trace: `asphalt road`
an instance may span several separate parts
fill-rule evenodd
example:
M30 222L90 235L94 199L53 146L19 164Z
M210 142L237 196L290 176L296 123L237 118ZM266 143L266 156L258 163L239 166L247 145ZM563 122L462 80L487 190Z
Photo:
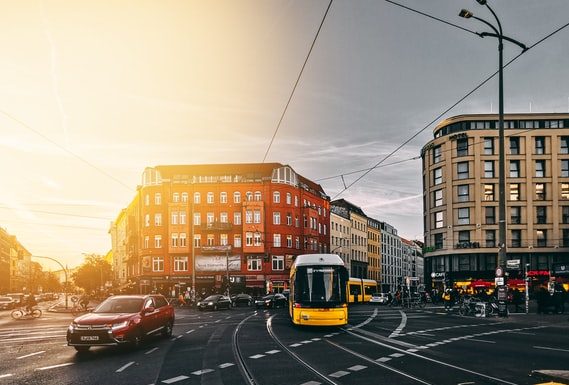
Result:
M447 314L440 308L413 310L360 305L350 308L350 326L343 328L298 328L291 325L285 309L256 311L252 308L238 308L213 312L200 312L190 309L177 309L176 324L172 338L152 338L137 350L104 347L93 348L86 354L79 354L65 343L65 332L72 318L70 314L45 312L41 319L13 321L7 311L0 311L0 384L139 384L270 385L367 384L536 384L545 382L529 375L533 370L548 369L569 370L569 322L566 315L513 315L507 318L476 318Z

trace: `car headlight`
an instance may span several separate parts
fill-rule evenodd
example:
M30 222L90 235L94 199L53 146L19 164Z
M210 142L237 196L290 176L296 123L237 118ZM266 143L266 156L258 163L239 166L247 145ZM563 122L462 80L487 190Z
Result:
M208 305L211 306L213 305L213 302L209 302Z
M114 330L124 328L128 326L129 322L129 320L121 322L112 324L111 329Z
M74 323L73 323L69 325L68 329L69 333L74 333L75 328L76 324Z

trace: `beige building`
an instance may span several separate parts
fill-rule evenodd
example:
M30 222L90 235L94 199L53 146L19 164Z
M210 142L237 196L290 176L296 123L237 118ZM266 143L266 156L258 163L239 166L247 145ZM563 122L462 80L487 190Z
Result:
M350 221L350 243L349 260L348 264L349 268L350 276L360 278L368 278L367 274L368 268L367 243L367 217L361 208L343 199L339 199L331 202L330 211L344 217L348 217Z
M330 211L330 252L339 255L345 263L347 268L349 269L350 243L351 224L348 211Z
M423 171L425 249L425 268L428 279L432 276L448 282L461 281L477 278L494 278L498 249L498 116L494 114L481 115L460 115L444 120L435 127L433 139L422 149ZM569 114L534 114L506 114L505 119L506 230L507 255L509 260L520 260L520 269L512 262L511 277L519 277L527 262L530 271L537 271L536 275L546 277L555 264L569 261Z

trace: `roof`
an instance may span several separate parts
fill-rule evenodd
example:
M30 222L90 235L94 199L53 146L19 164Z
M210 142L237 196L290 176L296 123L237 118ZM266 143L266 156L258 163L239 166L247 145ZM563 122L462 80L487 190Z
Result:
M336 265L344 266L344 262L338 255L334 254L304 254L296 257L294 264L296 266L319 265L323 266Z
M330 202L331 206L336 206L345 208L351 212L367 218L367 216L361 208L348 201L344 199L340 199Z

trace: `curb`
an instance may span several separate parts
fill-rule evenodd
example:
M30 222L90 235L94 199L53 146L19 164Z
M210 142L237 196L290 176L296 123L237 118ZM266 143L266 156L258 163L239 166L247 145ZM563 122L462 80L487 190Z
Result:
M544 380L555 381L561 384L569 384L569 371L565 370L533 370L530 375L539 379Z

